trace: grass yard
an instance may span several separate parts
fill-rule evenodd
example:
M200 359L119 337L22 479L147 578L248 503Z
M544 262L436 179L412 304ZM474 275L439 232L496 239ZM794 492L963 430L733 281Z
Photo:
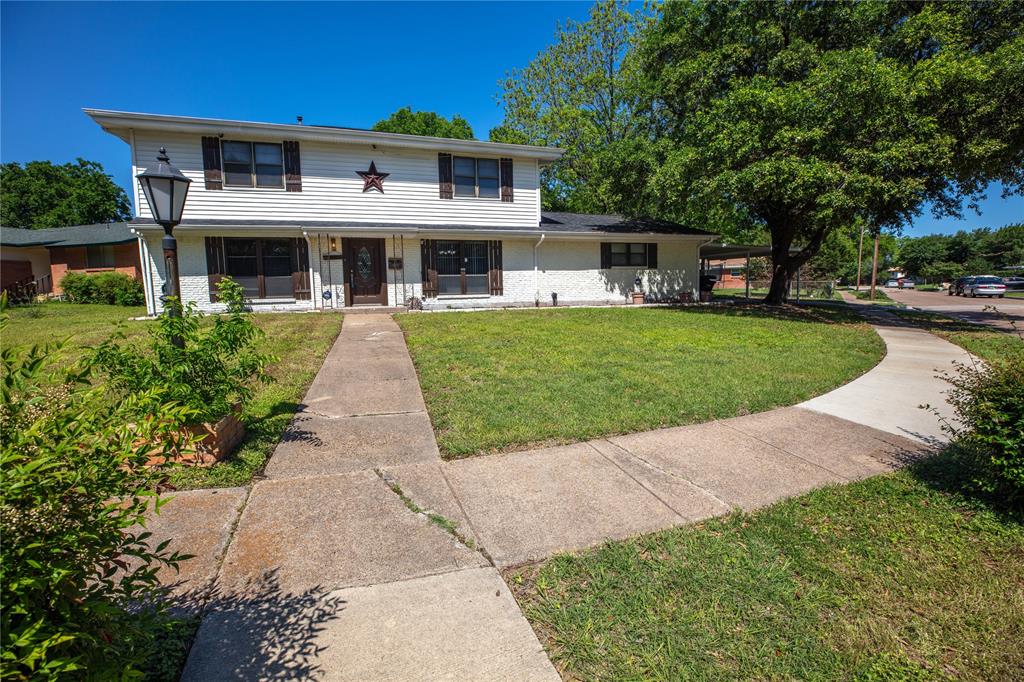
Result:
M735 305L694 308L612 308L399 314L443 455L452 459L487 452L578 441L606 435L701 422L755 412L799 402L847 382L878 363L884 352L884 344L871 328L848 310L804 310Z
M736 514L696 526L674 529L574 555L559 555L542 564L506 571L506 578L545 647L566 679L642 680L797 679L828 680L1020 680L1024 664L1024 515L986 506L953 490L961 475L952 456L944 455L903 471L844 486L825 488L750 514Z
M253 400L246 406L243 415L249 432L242 445L229 459L207 468L195 467L177 469L171 473L171 483L178 488L217 487L244 485L260 470L278 442L300 400L341 328L342 315L311 313L256 314L255 321L266 334L261 350L278 356L280 360L269 369L275 383L257 386ZM110 336L118 322L124 322L123 329L130 339L143 339L150 325L150 321L134 321L129 318L146 314L143 308L52 302L29 307L9 308L10 320L2 346L41 344L67 339L66 354L70 361L82 357L86 346L97 344Z
M871 299L871 294L870 289L855 290L849 291L857 300L866 301L878 305L892 306L900 308L904 307L902 304L890 298L886 292L881 287L876 287L874 300Z
M1006 357L1011 353L1019 353L1024 351L1024 340L1020 335L965 322L934 313L912 310L898 310L895 314L961 347L985 361L998 361Z
M801 300L830 300L843 301L842 297L837 289L832 289L831 296L825 295L828 293L823 289L801 289ZM726 288L716 287L712 292L714 297L734 297L746 298L746 288ZM768 288L751 288L750 293L750 299L763 299L768 293ZM796 292L794 290L790 296L791 300L796 300Z

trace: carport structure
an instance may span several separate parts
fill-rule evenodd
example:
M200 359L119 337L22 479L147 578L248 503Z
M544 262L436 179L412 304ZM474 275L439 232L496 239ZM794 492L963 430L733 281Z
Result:
M704 244L700 248L700 272L702 276L709 271L709 261L714 260L726 260L740 258L745 258L745 298L750 298L750 258L755 257L766 257L770 259L772 255L772 247L768 245L741 245L715 244ZM796 272L796 300L800 301L801 267ZM797 253L801 250L795 247L790 249L791 254Z

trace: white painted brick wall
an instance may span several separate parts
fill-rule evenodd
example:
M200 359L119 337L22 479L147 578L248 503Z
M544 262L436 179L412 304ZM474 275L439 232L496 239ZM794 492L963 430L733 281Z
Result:
M670 297L688 291L696 295L699 265L696 241L660 241L658 249L658 269L652 270L625 267L600 270L600 247L598 242L553 239L549 237L538 247L539 268L535 279L533 258L535 239L503 239L503 295L483 297L450 297L426 299L423 304L430 308L450 308L533 304L538 294L542 305L550 304L552 292L557 292L559 303L627 303L637 275L644 281L644 291L660 297ZM254 302L253 309L299 311L314 308L344 308L344 276L342 260L329 260L323 257L329 250L329 235L311 234L310 259L313 271L311 301ZM194 301L200 309L213 312L223 310L223 305L210 303L204 237L192 234L178 235L179 267L182 295L184 302ZM387 271L388 305L402 306L412 297L422 297L420 239L404 238L404 296L401 271ZM157 299L156 313L162 309L159 298L163 281L163 267L159 235L151 234L146 237L150 252L149 264ZM402 239L385 239L386 257L402 257ZM331 299L323 299L323 291L331 291ZM280 236L303 236L298 232ZM234 233L231 236L261 236Z

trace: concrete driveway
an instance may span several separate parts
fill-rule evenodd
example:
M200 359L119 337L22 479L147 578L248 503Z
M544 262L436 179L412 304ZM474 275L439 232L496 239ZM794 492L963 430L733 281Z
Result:
M1014 321L1019 329L1024 329L1024 299L1004 298L969 298L957 296L949 296L947 292L927 292L912 290L885 289L886 293L893 299L907 306L930 312L940 313L969 322L988 325L999 329L1010 330L1011 326L1007 318ZM999 313L984 308L995 306Z

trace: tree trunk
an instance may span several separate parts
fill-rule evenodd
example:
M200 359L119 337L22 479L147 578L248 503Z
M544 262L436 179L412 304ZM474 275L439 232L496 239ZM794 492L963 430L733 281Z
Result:
M796 232L791 221L786 221L779 223L769 222L768 226L772 240L772 278L768 293L763 302L780 306L788 301L790 280L800 267L816 254L822 243L826 233L826 228L819 228L804 248L796 254L790 253L791 246Z
M788 226L769 224L772 242L772 252L771 281L768 294L763 301L767 304L780 305L787 302L789 293L789 281L797 266L791 266L791 261L793 257L789 252L792 244L793 232Z

